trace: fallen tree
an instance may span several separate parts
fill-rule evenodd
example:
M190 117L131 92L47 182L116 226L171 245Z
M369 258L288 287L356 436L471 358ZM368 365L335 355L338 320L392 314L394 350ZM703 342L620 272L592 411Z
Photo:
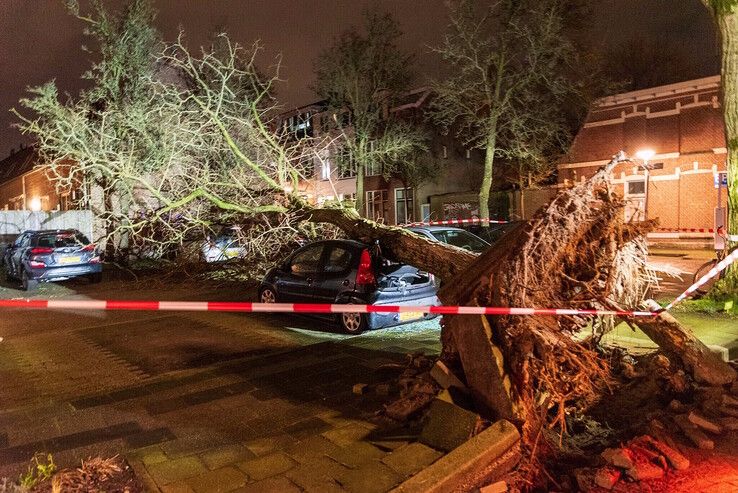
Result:
M160 55L156 66L165 67L174 83L160 77L147 80L147 119L156 124L166 145L142 162L122 155L111 161L91 154L85 144L105 133L99 122L124 117L131 108L105 107L96 110L80 104L58 102L54 87L39 88L37 97L26 104L39 115L24 120L23 128L38 137L40 150L51 166L72 166L70 176L83 177L91 171L116 185L108 190L117 203L129 205L116 216L118 233L132 237L157 228L177 232L189 224L207 225L217 216L235 220L264 213L281 214L293 221L325 222L338 226L350 237L379 244L385 254L433 273L442 281L441 300L448 305L577 308L602 308L614 303L633 308L642 301L649 281L643 274L647 253L642 235L653 225L625 223L622 202L610 188L609 177L617 158L589 180L561 193L527 223L511 231L482 256L423 238L401 228L384 226L361 217L352 207L339 203L332 207L318 207L298 191L312 167L305 164L306 156L318 163L325 158L326 141L313 140L297 143L276 131L270 94L272 79L264 80L254 61L259 49L246 52L224 38L220 51L192 55L181 42L167 48ZM573 410L584 409L607 394L612 379L608 362L598 350L596 337L581 337L580 332L592 324L587 317L474 317L452 316L445 318L442 336L444 362L462 376L471 390L478 409L487 419L506 418L517 424L532 456L545 427L556 426L564 433L567 415ZM708 349L679 325L661 316L643 323L644 331L684 364L698 382L727 383L735 374L724 363L710 359ZM137 149L132 136L127 149Z

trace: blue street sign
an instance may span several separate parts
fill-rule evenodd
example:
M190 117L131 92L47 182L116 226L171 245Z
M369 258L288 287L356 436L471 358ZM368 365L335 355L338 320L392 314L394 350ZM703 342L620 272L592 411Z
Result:
M723 172L720 172L714 175L714 187L717 188L722 187L727 188L728 182L727 171Z

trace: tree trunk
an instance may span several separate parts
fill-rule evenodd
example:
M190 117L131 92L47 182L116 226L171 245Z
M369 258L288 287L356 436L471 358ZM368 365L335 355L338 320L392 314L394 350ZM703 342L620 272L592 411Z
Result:
M350 237L370 243L378 241L385 254L397 260L413 265L418 268L432 273L442 280L449 280L460 273L477 258L477 254L440 242L433 242L409 231L400 227L389 227L361 217L351 209L315 209L300 203L297 212L312 222L326 222L338 226Z
M728 189L728 231L731 236L731 245L738 244L738 13L733 12L718 13L717 20L721 38L722 60L721 81L723 98L723 110L727 151ZM738 267L729 270L727 281L729 286L738 288Z
M355 207L361 216L366 216L367 212L365 208L364 187L364 171L365 167L363 163L357 160L356 179L356 190L355 194L356 196Z
M489 197L493 182L493 174L496 146L497 118L494 116L490 128L490 132L486 143L485 152L484 172L482 182L479 193L479 201L480 219L487 219L490 217L489 208ZM489 223L481 223L481 227L488 227Z
M398 227L388 227L363 218L352 209L315 209L293 197L293 208L298 215L315 222L328 222L341 228L351 237L367 242L379 241L383 254L436 274L444 283L438 295L444 305L521 307L528 308L606 308L616 285L620 286L617 262L617 254L624 244L643 235L649 227L623 222L622 201L609 189L608 175L618 160L614 160L591 179L561 193L547 207L505 234L491 249L481 256L442 243L429 241ZM495 316L479 317L455 315L444 317L442 334L443 360L466 380L479 411L489 419L506 418L518 423L528 444L532 444L544 424L558 424L565 428L566 410L575 405L584 407L600 399L610 380L608 363L594 347L571 336L588 323L587 318L564 316ZM736 376L731 369L718 360L692 335L665 316L659 316L658 321L638 320L645 332L667 352L679 358L699 382L725 384ZM630 272L633 265L623 265L623 272ZM639 266L644 259L634 259Z
M736 372L716 354L711 352L690 330L682 326L674 317L667 313L661 313L658 317L631 319L631 323L637 326L668 355L678 357L688 370L698 382L716 386L728 384L736 378ZM646 305L649 310L656 311L661 308L654 300L647 300Z

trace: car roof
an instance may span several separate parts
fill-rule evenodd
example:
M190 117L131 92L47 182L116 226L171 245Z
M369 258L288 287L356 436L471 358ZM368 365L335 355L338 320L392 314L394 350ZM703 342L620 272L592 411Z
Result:
M47 229L45 230L26 230L21 234L32 234L36 235L40 234L44 234L67 233L79 233L79 231L75 229Z
M359 249L360 248L367 248L370 246L365 243L350 239L333 239L331 240L321 240L315 241L305 244L302 248L313 245L322 244L340 244L348 246Z

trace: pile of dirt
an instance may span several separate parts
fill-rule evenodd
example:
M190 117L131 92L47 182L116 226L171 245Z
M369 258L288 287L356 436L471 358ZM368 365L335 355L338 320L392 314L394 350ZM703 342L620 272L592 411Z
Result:
M65 469L58 472L49 480L42 482L31 489L29 493L49 493L53 492L76 493L144 493L144 486L124 459L117 457L104 459L97 457L82 461L80 467L73 469Z
M385 417L398 422L406 422L411 419L420 419L424 411L438 394L440 387L430 374L432 368L435 363L435 359L430 358L421 353L407 354L406 364L393 384L399 393L399 397L385 406L381 414Z

